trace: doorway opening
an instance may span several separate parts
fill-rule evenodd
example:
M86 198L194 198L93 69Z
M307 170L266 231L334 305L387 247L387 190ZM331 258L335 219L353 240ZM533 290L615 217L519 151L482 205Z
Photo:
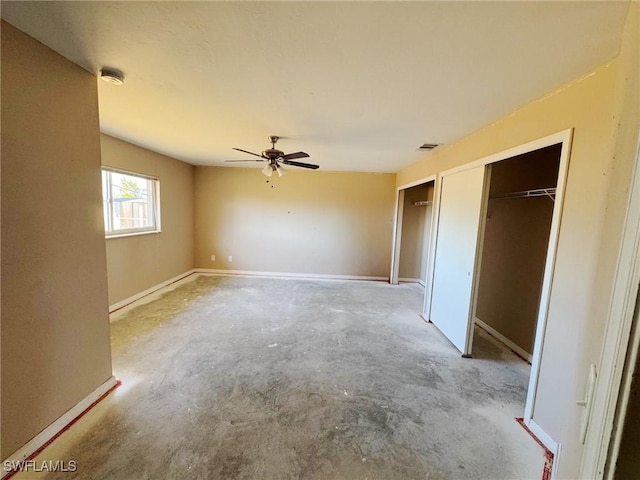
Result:
M640 355L638 354L640 337L640 287L637 294L629 345L626 356L617 409L612 436L612 444L604 478L634 478L640 471L640 459L637 454L637 446L640 439L640 423L636 414L640 409Z
M424 288L426 285L433 226L434 180L399 189L397 196L396 228L390 280L390 284L407 283L418 283Z
M534 341L550 235L560 161L561 144L556 144L490 164L488 194L482 241L479 257L480 264L473 323L495 337L528 362L532 361Z

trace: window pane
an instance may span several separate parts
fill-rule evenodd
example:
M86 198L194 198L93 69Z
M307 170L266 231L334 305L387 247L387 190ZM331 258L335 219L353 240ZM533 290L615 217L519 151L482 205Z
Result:
M156 180L150 179L132 174L108 170L103 170L103 200L105 220L105 231L112 234L120 232L134 232L138 230L153 230L157 229L155 209Z

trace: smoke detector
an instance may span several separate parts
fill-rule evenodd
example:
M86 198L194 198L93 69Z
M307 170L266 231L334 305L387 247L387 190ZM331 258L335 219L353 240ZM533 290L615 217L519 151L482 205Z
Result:
M116 85L122 85L124 82L124 77L123 73L118 70L110 68L102 68L100 72L100 78L104 81L111 84Z

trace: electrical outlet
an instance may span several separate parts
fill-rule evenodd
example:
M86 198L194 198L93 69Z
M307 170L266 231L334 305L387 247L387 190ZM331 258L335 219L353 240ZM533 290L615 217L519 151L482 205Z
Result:
M232 262L233 258L230 254L228 257L228 262Z
M211 261L215 261L216 260L216 256L215 255L211 255Z

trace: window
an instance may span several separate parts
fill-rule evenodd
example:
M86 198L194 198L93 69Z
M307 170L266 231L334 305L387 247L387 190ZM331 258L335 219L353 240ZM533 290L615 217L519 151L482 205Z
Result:
M107 237L116 236L160 232L159 180L155 178L118 170L109 168L102 168L102 182L105 232Z

